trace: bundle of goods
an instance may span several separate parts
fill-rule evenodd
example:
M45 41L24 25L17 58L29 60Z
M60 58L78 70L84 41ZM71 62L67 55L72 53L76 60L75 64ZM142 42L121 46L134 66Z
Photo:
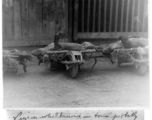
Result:
M87 49L94 49L98 47L88 42L85 42L81 44L75 43L67 43L59 42L60 38L61 37L63 33L62 32L58 32L55 36L54 43L52 43L47 46L46 47L37 49L32 51L32 55L36 56L38 59L39 60L38 65L39 65L45 61L48 61L49 57L50 56L46 55L47 51L62 51L66 50L77 51L83 51ZM58 54L57 57L62 57L63 59L63 54L60 54L59 56ZM56 55L55 57L54 55L54 60L56 57Z
M133 63L137 69L137 70L140 75L144 75L148 69L148 61L149 53L148 44L148 40L144 38L134 37L119 37L119 39L122 43L123 47L122 49L115 49L111 54L113 61L117 61L119 67L122 63Z
M121 42L122 41L118 41L114 43L112 43L108 45L102 49L102 53L105 55L109 55L116 49L123 48L123 46Z
M131 48L144 47L148 45L148 40L144 38L136 37L130 37L120 36L119 39L122 43L125 49L126 48Z
M148 46L148 40L144 38L136 37L130 37L120 36L118 39L118 41L114 43L109 44L105 47L101 48L103 47L97 47L96 51L97 49L97 51L101 51L104 55L110 55L115 49L126 48L132 48L143 47ZM98 49L100 48L100 50Z
M42 62L43 64L43 59L44 55L48 52L47 51L55 49L54 48L54 43L52 43L47 46L46 47L37 49L32 51L32 55L37 57L38 61L39 60L38 64L39 66Z
M23 51L23 52L18 51L20 50L15 49L11 50L3 50L3 69L5 73L5 70L10 69L15 69L18 75L18 71L19 65L22 65L23 67L24 72L27 72L27 64L26 66L27 61L31 61L32 60L32 56L27 54L27 53Z
M134 48L120 49L116 49L112 54L112 55L115 59L116 57L120 59L119 60L121 59L121 62L122 60L128 62L126 61L130 62L128 61L134 61L136 63L140 63L147 62L148 56L148 46L144 47L140 47Z
M119 59L120 58L124 59L124 56L126 56L125 59L127 59L127 55L129 59L137 63L142 63L146 60L144 59L148 59L149 52L148 45L148 40L144 38L136 37L126 37L122 36L120 37L119 38L119 39L122 43L124 47L124 49L120 50L116 50L117 55L119 55Z

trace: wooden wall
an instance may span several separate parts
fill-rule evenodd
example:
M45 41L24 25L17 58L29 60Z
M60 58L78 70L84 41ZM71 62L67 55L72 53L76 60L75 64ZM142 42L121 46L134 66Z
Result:
M6 46L27 46L40 45L44 45L48 44L54 40L55 31L56 29L55 20L58 20L62 30L63 30L65 34L65 38L67 38L68 34L68 11L67 0L3 0L3 45Z

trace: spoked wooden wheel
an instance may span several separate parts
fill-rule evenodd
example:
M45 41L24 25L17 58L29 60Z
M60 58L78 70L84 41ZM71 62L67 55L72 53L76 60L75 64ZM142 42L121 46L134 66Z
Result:
M70 75L73 79L77 76L78 72L78 64L73 64L69 70Z
M148 65L146 64L141 64L136 67L138 68L136 68L139 75L145 75L147 73L148 69Z

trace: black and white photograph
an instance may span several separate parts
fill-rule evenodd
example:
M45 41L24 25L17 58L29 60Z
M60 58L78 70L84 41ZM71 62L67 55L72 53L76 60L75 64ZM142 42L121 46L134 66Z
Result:
M2 32L3 66L2 70L3 78L3 107L12 109L17 108L67 108L94 107L98 108L113 107L129 107L142 108L146 109L150 107L150 90L149 67L149 31L148 0L2 0ZM135 119L138 120L144 120L142 119Z

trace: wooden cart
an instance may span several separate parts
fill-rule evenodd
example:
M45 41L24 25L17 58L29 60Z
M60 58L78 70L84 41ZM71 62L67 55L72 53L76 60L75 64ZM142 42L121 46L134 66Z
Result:
M58 51L48 51L46 55L44 56L44 64L45 62L45 61L50 62L50 69L52 69L54 63L55 64L62 64L66 66L66 70L68 70L70 74L71 77L74 78L77 76L79 70L81 65L85 63L86 63L86 61L92 58L96 59L95 60L95 62L92 68L94 67L97 61L96 58L106 57L100 52L95 51L97 50L92 49L88 50L82 51L73 51L69 50L71 51L66 50ZM45 57L46 56L46 59Z
M31 61L32 57L33 56L29 55L25 54L26 55L22 54L11 54L9 55L3 55L3 72L4 74L6 70L11 70L9 69L14 70L15 70L17 75L18 75L18 71L19 65L22 65L23 67L24 72L27 72L27 61Z
M118 65L119 66L124 63L132 63L135 67L137 71L140 75L145 75L148 70L149 61L148 58L149 58L148 54L148 50L144 48L140 48L141 47L137 48L133 48L127 49L121 48L123 49L116 49L112 54L113 57L117 59L116 60ZM141 49L142 51L139 50Z

